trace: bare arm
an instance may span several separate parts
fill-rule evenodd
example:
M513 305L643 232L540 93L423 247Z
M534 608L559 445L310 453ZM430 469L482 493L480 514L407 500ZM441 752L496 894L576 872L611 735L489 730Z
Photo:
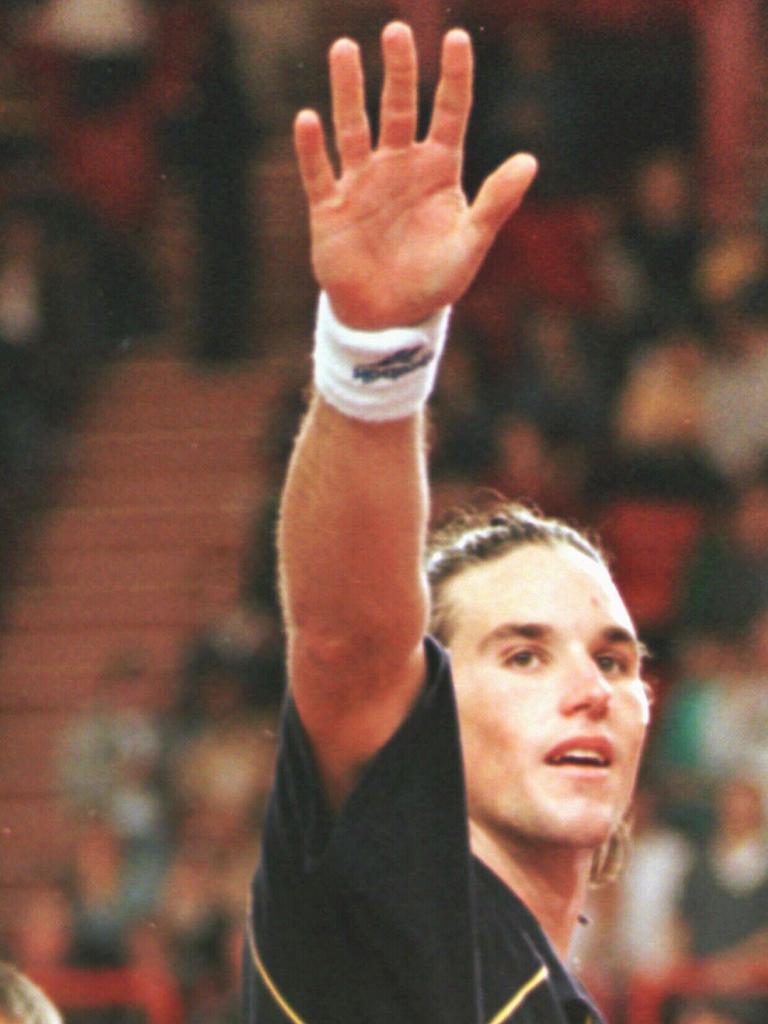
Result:
M424 672L422 642L428 616L428 600L420 566L428 513L422 414L373 425L344 415L316 396L295 447L283 495L279 539L281 588L288 636L289 676L294 698L312 740L332 805L341 805L363 765L396 729L420 688ZM460 188L462 146L471 100L472 57L468 36L459 30L448 33L443 44L442 69L428 138L415 142L417 73L415 48L409 28L394 22L383 31L384 73L379 144L374 150L364 109L362 74L357 46L341 39L330 50L330 67L335 137L342 175L334 174L316 113L300 112L295 123L295 144L309 209L314 273L340 320L352 328L372 330L418 323L461 296L470 283L501 224L518 205L536 169L530 157L513 158L492 174L470 208Z

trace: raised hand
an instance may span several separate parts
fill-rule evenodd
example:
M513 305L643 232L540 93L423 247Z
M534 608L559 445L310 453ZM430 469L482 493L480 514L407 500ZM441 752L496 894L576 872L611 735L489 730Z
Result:
M444 36L440 74L429 131L424 141L416 141L418 59L411 29L403 23L392 22L383 31L384 82L381 99L380 136L374 149L365 109L363 73L357 44L342 38L332 46L329 57L334 133L341 173L337 176L328 153L320 120L313 110L300 111L294 126L294 139L303 186L309 205L313 268L319 286L327 291L337 316L350 327L373 329L418 323L441 306L455 302L466 291L500 227L521 201L536 172L536 161L526 153L511 157L487 179L470 207L461 188L463 145L472 99L472 46L466 32L452 29Z

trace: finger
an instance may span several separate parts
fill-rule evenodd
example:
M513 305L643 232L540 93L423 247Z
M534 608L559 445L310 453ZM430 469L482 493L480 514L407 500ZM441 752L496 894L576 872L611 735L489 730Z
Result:
M371 144L370 128L365 108L364 81L358 45L350 39L339 39L332 47L329 54L331 91L336 148L341 159L343 169L353 167L366 159L370 152Z
M321 121L316 112L311 110L303 110L297 116L294 123L294 146L298 161L303 188L310 204L314 204L330 197L335 192L336 182L333 167L328 155Z
M379 146L404 149L414 141L417 127L417 85L418 71L416 49L410 27L400 22L394 22L386 26L382 35L382 45L384 61L384 81L381 100Z
M440 77L437 88L429 134L431 140L452 148L462 146L466 130L472 101L473 56L470 38L464 30L454 29L447 33L443 40Z
M490 245L499 230L507 219L519 206L538 169L538 164L535 158L528 154L517 154L503 164L485 180L470 210L471 222L485 244Z

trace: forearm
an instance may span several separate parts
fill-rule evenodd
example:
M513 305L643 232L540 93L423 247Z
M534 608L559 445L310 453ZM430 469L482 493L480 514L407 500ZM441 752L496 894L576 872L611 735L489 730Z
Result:
M283 495L279 528L280 576L284 615L289 636L331 651L339 647L391 650L393 656L421 639L426 625L427 601L421 568L428 505L422 415L375 424L345 416L317 396L312 402L293 453Z

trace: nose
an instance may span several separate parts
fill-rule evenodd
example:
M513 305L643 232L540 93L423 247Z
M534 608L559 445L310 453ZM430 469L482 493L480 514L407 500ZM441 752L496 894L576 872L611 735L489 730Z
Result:
M612 686L603 676L598 668L590 658L573 665L564 680L564 689L561 705L561 712L568 717L581 713L592 719L599 719L605 716L609 708L612 696Z

